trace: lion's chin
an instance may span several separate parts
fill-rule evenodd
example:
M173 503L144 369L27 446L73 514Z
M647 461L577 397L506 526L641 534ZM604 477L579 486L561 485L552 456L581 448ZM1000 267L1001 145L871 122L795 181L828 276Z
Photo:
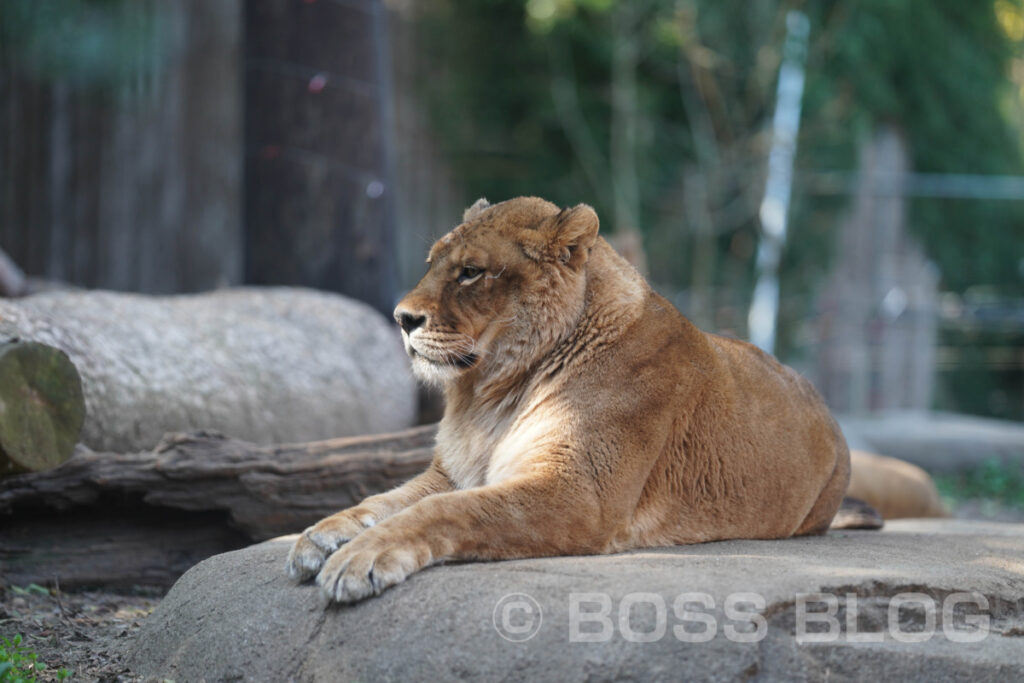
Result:
M415 376L424 383L442 387L454 381L457 377L477 364L479 358L475 353L464 356L456 356L445 362L432 360L410 347L408 351L412 361L412 369Z

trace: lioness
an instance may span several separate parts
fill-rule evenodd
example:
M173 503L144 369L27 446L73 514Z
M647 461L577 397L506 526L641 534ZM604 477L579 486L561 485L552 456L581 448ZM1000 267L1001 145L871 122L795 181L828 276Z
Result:
M463 223L432 246L425 277L394 310L416 375L445 389L446 407L430 469L406 484L325 519L301 533L287 558L287 572L298 580L313 576L332 601L353 602L378 593L424 567L448 559L497 559L610 553L634 548L686 544L732 538L773 539L826 532L846 490L851 462L844 437L818 394L804 378L750 344L701 332L655 291L598 234L599 220L586 204L564 209L538 198L519 198L492 205L481 199L464 213Z

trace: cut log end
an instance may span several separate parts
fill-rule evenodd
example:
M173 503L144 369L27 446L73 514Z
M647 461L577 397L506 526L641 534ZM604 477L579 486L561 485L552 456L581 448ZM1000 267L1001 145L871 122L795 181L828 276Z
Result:
M41 343L20 341L10 341L0 345L0 476L18 472L47 470L59 466L71 457L85 417L85 407L80 376L73 363L63 351Z

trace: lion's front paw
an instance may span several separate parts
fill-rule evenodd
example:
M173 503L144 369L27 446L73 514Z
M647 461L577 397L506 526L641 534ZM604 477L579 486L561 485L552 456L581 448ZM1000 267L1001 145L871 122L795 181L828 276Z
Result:
M403 581L411 574L427 565L431 559L428 547L388 541L387 534L374 535L367 533L335 552L325 563L316 580L331 601L349 603L361 600Z
M306 529L296 541L289 553L286 563L286 571L292 579L304 580L314 576L321 568L328 557L344 544L372 525L374 519L368 514L350 510L333 515Z

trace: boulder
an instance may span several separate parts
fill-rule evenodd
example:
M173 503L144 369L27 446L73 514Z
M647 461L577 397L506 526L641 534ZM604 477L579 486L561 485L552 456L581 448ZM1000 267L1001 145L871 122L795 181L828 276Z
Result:
M350 606L327 605L316 585L291 583L282 566L292 539L285 537L208 559L184 574L127 647L127 660L134 673L182 681L259 680L335 681L346 680L665 680L930 680L1008 681L1024 677L1024 525L940 520L905 520L888 524L884 530L832 532L828 536L777 541L731 541L590 557L566 557L487 563L458 563L429 568L375 598Z
M931 473L951 473L976 468L990 460L1017 463L1024 461L1024 423L968 415L938 412L892 411L873 415L839 415L838 420L851 448L879 453L901 459L923 468Z

